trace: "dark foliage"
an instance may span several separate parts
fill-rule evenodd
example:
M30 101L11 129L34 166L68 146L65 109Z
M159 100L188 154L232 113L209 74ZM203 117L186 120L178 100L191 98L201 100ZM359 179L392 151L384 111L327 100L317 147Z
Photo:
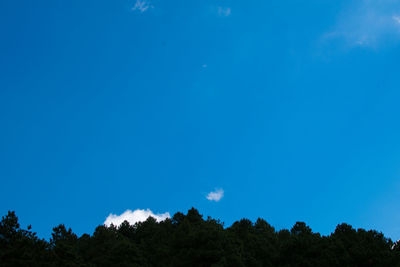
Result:
M62 224L54 228L50 241L39 239L29 226L27 230L21 229L14 211L9 213L0 221L0 266L303 266L364 266L400 266L400 242L394 243L382 234L372 230L356 229L346 224L338 225L330 236L323 236L314 232L303 222L298 222L289 230L277 231L262 218L253 223L245 218L225 229L220 221L208 217L205 221L196 209L192 208L187 214L177 213L172 218L159 223L151 216L147 221L131 225L126 221L118 227L97 226L92 236L85 234L79 237Z

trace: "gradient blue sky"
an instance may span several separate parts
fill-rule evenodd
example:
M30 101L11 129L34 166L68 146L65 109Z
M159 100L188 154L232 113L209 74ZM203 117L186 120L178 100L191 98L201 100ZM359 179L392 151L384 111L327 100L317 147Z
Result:
M311 0L307 1L151 0L82 1L78 0L18 1L0 1L0 214L14 209L24 225L30 223L40 236L48 237L53 227L62 222L80 234L91 231L111 213L120 214L126 210L149 209L156 213L184 211L194 206L203 214L218 218L228 225L243 217L254 220L261 216L277 228L289 228L298 220L306 221L314 231L329 234L338 223L346 222L358 227L378 229L393 239L400 239L400 103L400 1L388 0L365 1ZM225 196L218 202L207 200L207 193L222 188Z

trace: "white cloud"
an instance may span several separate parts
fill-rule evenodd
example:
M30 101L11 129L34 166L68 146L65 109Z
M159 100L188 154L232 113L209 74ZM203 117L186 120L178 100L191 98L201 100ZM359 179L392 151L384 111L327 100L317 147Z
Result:
M347 6L339 15L333 28L322 36L323 42L328 42L336 40L340 40L344 42L346 46L351 47L361 46L364 47L376 47L386 41L400 41L400 0L362 0L360 1L349 1Z
M393 15L395 16L391 17L393 18L393 20L399 24L400 24L400 16Z
M209 193L206 197L209 201L213 201L218 202L223 198L224 194L224 190L222 189L218 189L214 191Z
M231 8L227 7L218 7L218 15L223 17L227 17L231 15Z
M127 221L132 225L136 223L137 222L141 222L146 221L149 216L150 218L150 216L154 218L159 222L171 217L169 213L168 212L160 214L154 214L150 209L144 210L138 209L134 211L128 209L123 213L120 215L110 214L106 219L104 223L105 225L109 226L112 224L116 226L119 226L122 222Z
M135 11L136 10L141 12L142 13L146 11L150 8L153 8L153 6L151 5L149 0L136 0L136 2L132 9L133 10Z

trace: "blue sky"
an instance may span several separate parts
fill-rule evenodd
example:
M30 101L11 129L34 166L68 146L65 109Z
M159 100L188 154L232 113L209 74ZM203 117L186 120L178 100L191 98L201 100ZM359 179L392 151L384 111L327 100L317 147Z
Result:
M400 90L400 0L363 1L314 0L306 1L218 1L149 0L83 1L5 1L0 3L0 214L15 209L23 225L31 224L40 236L48 237L52 227L63 222L79 234L89 232L114 215L145 216L154 212L160 219L195 206L204 215L221 219L227 225L243 217L254 220L261 216L277 228L289 228L297 221L306 221L314 231L329 234L338 223L346 222L358 227L378 229L393 239L400 239L400 213L397 205L400 201Z

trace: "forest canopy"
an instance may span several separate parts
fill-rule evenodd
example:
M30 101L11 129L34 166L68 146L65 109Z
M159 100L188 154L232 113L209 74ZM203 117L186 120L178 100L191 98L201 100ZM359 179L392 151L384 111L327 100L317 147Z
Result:
M267 222L259 217L255 223L245 218L234 223L229 227L224 227L220 221L209 217L205 220L198 210L192 208L186 214L178 212L172 218L159 222L150 216L146 221L131 225L126 221L118 226L99 225L94 231L93 235L84 234L79 237L63 224L53 228L50 240L40 239L30 226L22 230L15 212L9 211L0 221L0 266L7 266L343 266L400 266L400 242L395 242L374 230L355 229L350 225L344 223L337 226L333 233L327 236L316 233L304 222L298 222L290 229L277 230Z

